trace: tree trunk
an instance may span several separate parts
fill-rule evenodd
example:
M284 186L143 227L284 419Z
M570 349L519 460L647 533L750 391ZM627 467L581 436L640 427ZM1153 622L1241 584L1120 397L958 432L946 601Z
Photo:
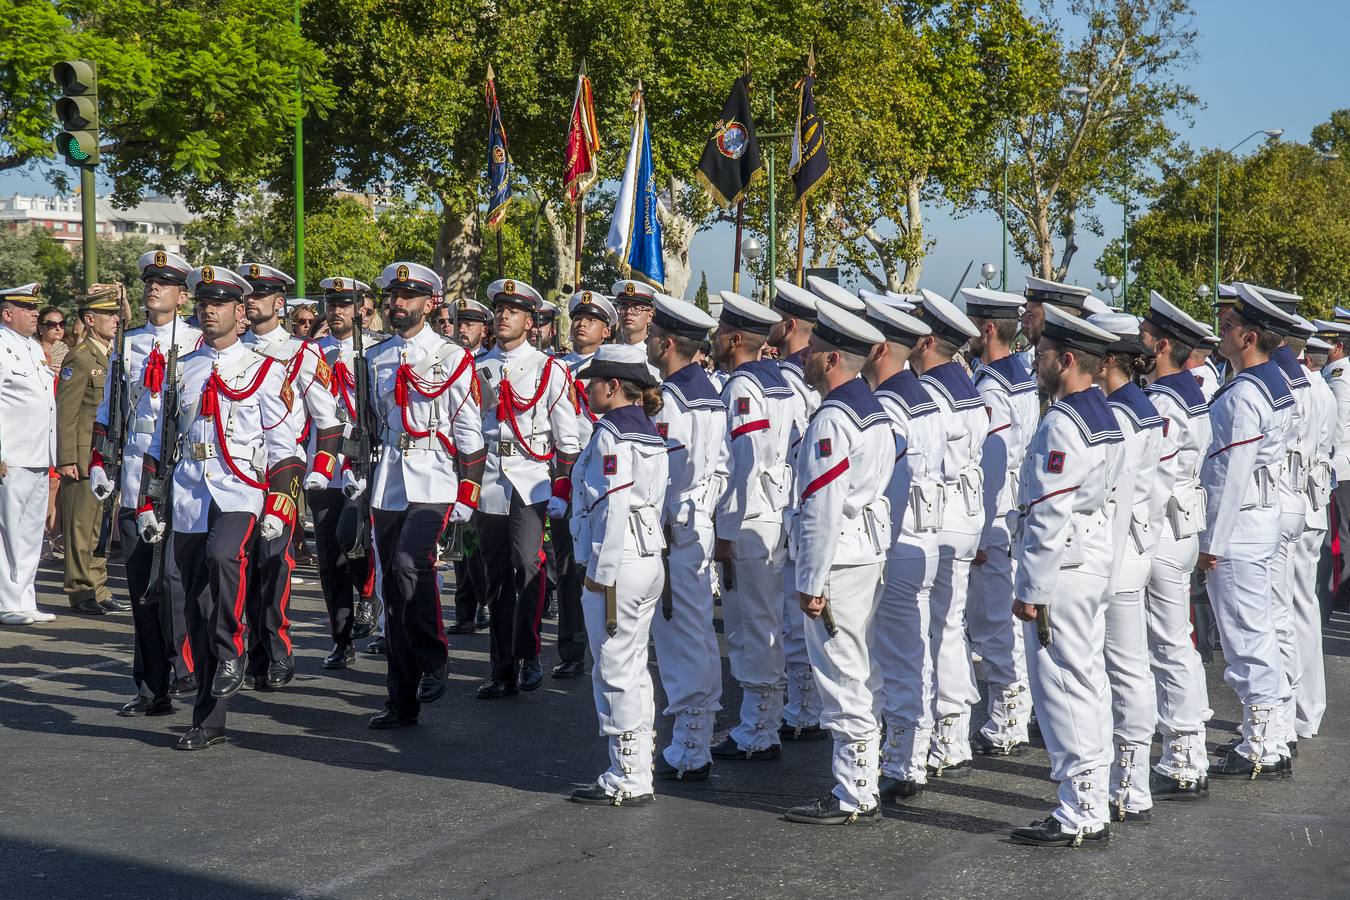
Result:
M679 200L684 188L683 182L672 176L669 183L672 203L669 209L658 202L658 214L663 230L665 273L665 292L674 298L682 298L692 278L690 251L696 228L693 221L679 212Z
M898 285L890 288L903 293L912 293L916 291L923 271L924 250L923 241L923 224L921 202L921 188L926 176L926 172L922 178L912 178L907 185L906 212L906 231L917 250L914 260L904 260L904 274ZM896 281L894 274L888 273L892 284Z
M559 208L551 200L543 202L543 215L547 226L549 246L557 276L556 281L550 286L555 290L561 290L563 284L570 284L574 276L574 246L575 212L573 208L566 206L561 208L567 212L567 222L562 221ZM574 290L579 290L581 286L574 286ZM567 298L560 298L565 302Z
M434 256L434 267L443 280L445 297L453 299L475 296L479 278L482 252L482 235L479 216L476 210L462 216L453 210L450 205L442 201L440 224Z
M1062 282L1066 280L1071 261L1078 248L1076 242L1076 201L1070 200L1066 205L1064 225L1064 233L1065 245L1060 264L1055 270L1055 274L1051 276L1054 280Z

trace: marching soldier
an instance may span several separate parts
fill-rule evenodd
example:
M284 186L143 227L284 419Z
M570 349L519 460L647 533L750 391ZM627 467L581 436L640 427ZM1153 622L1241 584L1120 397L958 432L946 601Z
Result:
M1040 415L1035 377L1011 348L1024 307L1021 296L982 288L963 288L967 314L979 332L969 346L982 363L972 377L988 414L989 426L981 454L985 524L970 572L966 620L972 647L981 657L981 667L988 685L988 719L973 735L974 751L982 755L1022 755L1028 740L1030 705L1021 625L1010 615L1014 569L1006 517L1016 506L1016 477Z
M882 333L859 317L826 303L819 305L806 363L806 380L824 398L804 434L795 467L800 502L792 534L800 608L808 620L805 636L821 702L821 721L834 737L832 772L836 782L832 790L817 801L790 809L785 816L791 821L822 825L880 822L877 766L879 730L870 683L873 669L869 651L885 561L891 546L891 517L885 492L894 463L895 441L888 417L867 381L859 377L875 346L884 342Z
M1020 355L1023 365L1030 371L1034 371L1037 347L1044 328L1044 304L1054 304L1061 312L1078 317L1084 317L1084 303L1090 295L1090 288L1056 282L1027 275L1024 293L1025 308L1021 318L1022 332L1030 344Z
M539 349L551 355L557 351L557 320L558 310L557 306L550 302L541 300L539 311L535 314L535 325L531 333L531 343Z
M1032 440L1019 476L1018 515L1013 537L1017 560L1013 612L1023 623L1029 675L1040 730L1050 755L1052 780L1058 783L1058 805L1047 819L1011 832L1013 842L1038 846L1104 845L1109 838L1108 782L1110 762L1110 708L1107 696L1102 621L1108 599L1113 556L1109 488L1120 469L1121 435L1104 395L1092 382L1115 336L1046 303L1037 359L1037 378L1041 391L1053 399Z
M316 343L290 334L282 325L287 289L295 280L275 268L257 263L244 263L239 270L252 289L246 296L245 307L250 329L242 339L251 350L274 360L285 369L291 401L285 422L267 422L268 427L283 429L304 455L309 431L314 432L316 448L312 469L304 477L304 489L317 489L329 484L335 474L344 426L336 416L336 399L331 389L331 371ZM291 552L297 518L292 516L282 534L270 538L260 531L255 546L249 554L250 572L246 581L249 642L245 687L279 689L295 677L288 611L294 562ZM299 497L299 485L292 493Z
M668 546L666 588L662 596L662 608L652 625L661 680L668 701L664 713L675 718L670 742L657 759L654 776L659 780L705 780L711 768L711 748L716 712L721 709L722 686L720 652L715 631L711 574L713 533L712 514L717 484L716 473L726 446L726 412L719 393L693 356L717 322L689 302L658 296L645 358L662 373L662 409L654 416L656 430L667 446L669 475L662 515Z
M107 559L94 555L102 519L102 505L89 489L88 473L97 411L103 396L108 375L108 359L121 312L120 285L96 285L80 301L80 315L86 327L86 338L64 358L57 387L57 465L62 478L59 499L65 539L65 591L73 610L90 615L129 611L132 604L121 598L112 598L107 587Z
M302 465L293 432L276 426L286 418L294 401L283 363L250 349L238 337L238 322L244 318L243 301L251 290L248 282L231 270L209 266L192 269L186 284L196 299L204 345L178 360L179 409L163 411L177 417L182 437L179 447L162 446L163 430L156 431L145 453L136 525L143 541L154 544L168 537L174 542L173 560L183 587L193 654L197 664L198 684L191 729L178 740L176 750L202 750L224 741L228 699L241 688L244 676L244 624L240 619L247 559L255 528L268 540L276 539L293 524ZM153 480L171 477L173 532L169 536L146 495Z
M944 429L942 522L938 535L938 564L930 595L934 693L934 729L929 766L936 777L961 777L971 771L971 747L968 737L971 708L978 698L965 631L965 610L970 568L984 530L981 454L990 423L984 402L963 365L953 360L962 346L979 334L972 322L949 301L926 289L914 316L932 328L932 333L918 341L908 361L938 406Z
M34 337L37 329L39 284L33 283L0 291L0 625L22 625L52 621L57 617L37 609L35 583L49 489L48 470L56 461L56 413L53 381L40 344Z
M154 548L142 538L136 523L138 499L142 492L143 457L159 429L168 356L175 346L180 360L197 348L202 333L178 314L188 295L186 284L192 267L185 259L161 249L145 252L137 261L144 287L145 325L128 331L123 347L125 382L119 385L109 378L95 421L90 464L90 488L100 503L115 490L119 491L118 530L134 627L133 679L139 693L119 710L119 716L134 717L172 713L171 696L195 696L199 687L189 635L183 588L171 559L172 544L161 549L171 557L165 566L164 591L152 591ZM112 485L104 468L103 444L108 429L111 393L124 391L125 432L119 484ZM118 369L116 353L110 355L109 369Z
M790 499L792 475L786 459L792 422L792 390L775 361L760 359L760 352L780 314L739 295L723 290L719 326L712 337L716 362L731 374L721 396L726 409L729 448L724 472L718 472L725 487L716 507L714 560L721 564L721 596L732 675L742 687L742 702L737 721L726 738L711 748L714 759L766 760L779 758L785 676L782 635L784 627L781 574L784 556L783 516Z
M417 724L421 704L437 701L447 690L448 647L442 618L439 585L434 563L436 546L446 525L464 525L478 506L484 456L472 356L457 344L443 340L426 321L442 288L441 280L432 269L412 263L393 263L381 274L390 296L390 324L396 334L367 353L372 385L383 430L379 438L383 449L370 486L348 469L344 474L344 489L352 499L370 488L375 542L383 570L388 695L383 711L371 719L368 727L388 730Z
M446 629L449 634L470 634L488 627L489 622L487 605L482 584L484 579L481 555L476 548L455 562L456 581L455 600L455 621ZM486 340L492 316L489 307L471 298L462 298L453 306L455 325L455 340L478 361L488 350Z
M600 415L591 440L579 458L571 524L579 565L585 566L585 620L595 666L591 677L601 733L608 738L610 766L594 783L571 793L572 802L607 806L642 805L653 801L654 692L647 660L650 628L663 585L661 558L665 545L661 524L668 478L667 446L651 419L662 403L647 361L647 354L628 344L601 347L578 375L586 380L590 408Z
M1162 754L1150 777L1150 793L1155 800L1195 800L1207 797L1209 765L1204 740L1209 707L1206 679L1199 653L1191 640L1190 595L1191 578L1198 556L1198 534L1203 524L1203 489L1199 481L1201 466L1210 446L1209 408L1199 383L1184 367L1193 352L1206 338L1210 330L1154 291L1140 333L1142 343L1156 361L1145 391L1164 421L1156 491L1165 502L1164 517L1148 581L1146 607L1150 664L1156 687L1157 724L1163 740Z
M644 347L654 311L655 290L649 285L640 281L623 280L614 283L611 287L611 291L618 318L618 333L617 342Z
M488 296L494 311L495 347L475 363L483 398L483 434L488 448L480 512L476 518L490 612L492 677L477 690L479 699L493 699L537 689L543 680L540 664L540 626L545 596L541 556L545 514L554 519L564 516L572 495L571 469L579 451L577 416L569 374L560 361L530 346L525 338L542 299L531 286L515 279L501 279L489 285Z
M487 350L486 341L492 316L489 308L476 300L464 297L453 306L455 326L455 340L476 359Z

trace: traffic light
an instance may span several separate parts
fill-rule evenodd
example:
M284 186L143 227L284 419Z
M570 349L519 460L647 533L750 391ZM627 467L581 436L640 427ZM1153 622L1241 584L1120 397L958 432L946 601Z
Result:
M86 60L70 60L57 63L52 67L51 78L62 89L63 95L55 102L55 112L62 129L55 141L55 148L67 164L75 167L94 166L99 160L98 106L96 68L94 62Z

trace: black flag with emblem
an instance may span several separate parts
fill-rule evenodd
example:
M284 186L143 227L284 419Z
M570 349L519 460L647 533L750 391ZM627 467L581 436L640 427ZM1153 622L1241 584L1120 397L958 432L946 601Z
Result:
M808 196L829 172L830 166L824 140L824 124L817 113L813 89L815 79L814 68L814 57L812 54L809 73L799 82L800 94L797 120L788 170L795 186L798 202Z
M697 179L715 203L728 208L733 207L743 199L746 191L763 170L749 99L750 76L745 74L737 79L707 142L698 166Z

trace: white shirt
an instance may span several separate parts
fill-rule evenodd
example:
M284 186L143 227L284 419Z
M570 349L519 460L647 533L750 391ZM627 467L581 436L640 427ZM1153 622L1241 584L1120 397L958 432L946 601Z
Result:
M716 509L716 537L735 541L745 520L763 517L779 517L790 501L792 471L787 461L792 423L792 391L775 361L761 360L742 364L731 375L721 395L726 408L728 450L726 456L726 471L721 474L725 487Z
M718 392L699 364L690 363L662 383L663 407L653 419L658 434L665 440L668 452L669 481L666 492L664 521L677 531L690 531L709 522L715 498L713 494L716 475L726 449L726 411ZM676 540L680 544L682 535L677 535Z
M1158 378L1145 389L1163 421L1159 463L1156 470L1154 491L1164 500L1165 521L1161 529L1160 541L1181 541L1196 535L1203 524L1204 491L1199 481L1201 467L1210 448L1211 434L1208 406L1200 386L1188 370Z
M54 378L48 366L40 343L5 326L0 326L0 458L7 466L45 469L56 464L56 415Z
M242 341L256 351L285 363L288 379L296 396L287 424L298 444L308 437L307 432L331 429L341 424L336 413L337 400L332 391L331 370L316 342L294 336L280 326L264 335L259 335L251 330L244 334Z
M895 438L894 465L886 489L891 514L893 543L890 554L896 558L933 556L937 554L937 533L940 526L943 497L941 470L944 449L945 429L938 414L939 407L913 371L906 369L879 384L875 392L879 402L888 415Z
M988 416L988 429L981 453L985 523L980 545L986 552L995 547L1008 547L1007 515L1016 505L1016 477L1039 419L1039 399L1035 377L1023 366L1020 355L1006 357L978 368L973 379Z

